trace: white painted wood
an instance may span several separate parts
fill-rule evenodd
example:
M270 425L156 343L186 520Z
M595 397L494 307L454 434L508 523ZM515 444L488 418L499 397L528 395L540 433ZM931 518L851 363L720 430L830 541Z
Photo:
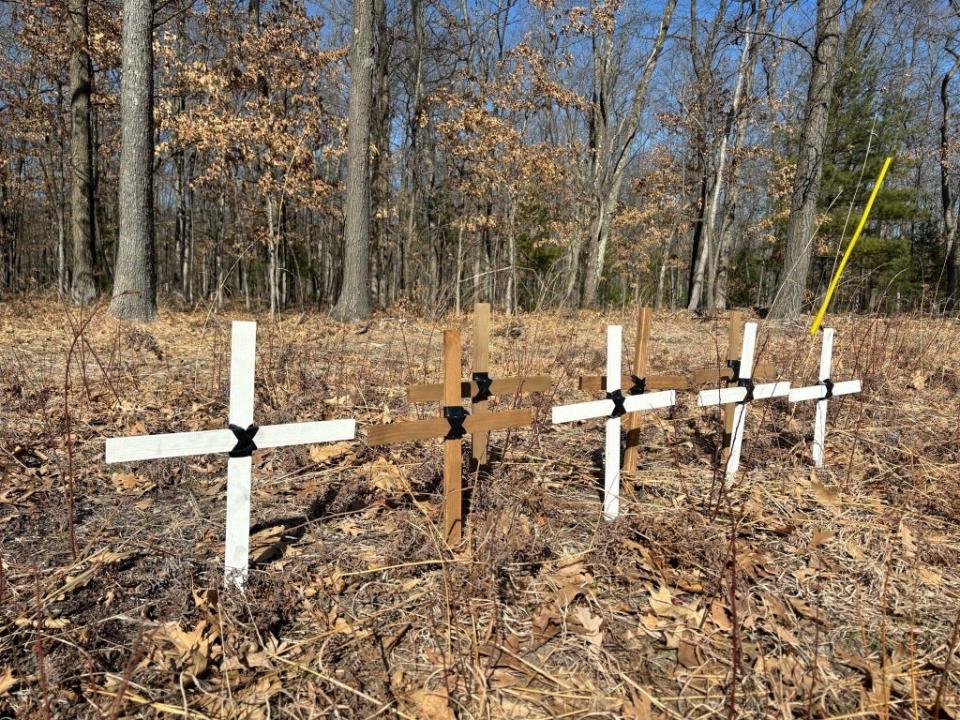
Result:
M229 458L227 480L224 583L234 585L239 591L244 589L248 571L251 481L252 457L242 458ZM256 322L233 322L232 327L229 422L244 429L253 423L253 414L255 386Z
M725 471L726 482L730 483L734 479L740 463L748 403L743 402L748 394L746 388L737 386L722 388L714 388L701 391L698 395L698 405L702 407L707 406L734 404L731 444ZM741 353L739 377L746 380L751 378L755 355L757 328L757 323L746 323L744 327L743 341ZM753 400L762 400L790 396L790 382L780 382L757 384L753 390Z
M625 397L624 408L629 413L670 407L676 404L676 392L672 390L668 390L634 395L629 395Z
M351 419L285 424L260 427L254 439L258 448L263 449L308 444L315 444L354 439L356 432L356 422Z
M612 521L618 517L619 511L621 460L621 418L607 418L605 425L605 446L603 515L605 520ZM609 394L621 388L622 325L608 326L607 337L607 351L606 390Z
M107 439L106 444L106 463L129 462L152 459L193 456L214 453L226 453L236 445L236 438L229 429L207 431L135 436Z
M552 408L552 423L556 424L602 418L610 415L614 408L614 401L605 399L562 406L556 406Z
M814 436L811 452L816 467L823 467L826 430L828 411L827 389L823 382L831 377L833 343L835 330L831 328L823 328L823 335L819 368L818 385L792 389L789 396L790 402L817 400L815 408ZM833 396L853 394L861 392L861 384L859 380L850 380L833 383Z
M235 321L232 325L229 416L229 423L245 428L253 423L254 391L256 348L256 322Z
M248 574L249 552L250 501L252 466L252 457L235 458L231 457L228 461L226 511L225 540L224 581L226 587L232 585L243 592Z
M614 411L615 403L609 399L552 407L552 420L554 424L601 418L605 418L604 470L604 496L602 509L604 518L612 521L619 515L621 438L621 418L609 418L610 414ZM610 393L621 389L622 326L608 326L607 345L606 391ZM624 408L628 413L672 406L677 401L674 390L625 397Z
M252 458L228 458L225 542L225 586L243 590L248 572ZM238 442L231 429L218 429L209 431L147 435L108 439L106 443L106 462L111 463L229 452ZM253 423L256 343L256 322L234 322L232 328L229 423L246 429ZM269 425L259 428L253 439L258 449L354 439L357 425L353 419Z

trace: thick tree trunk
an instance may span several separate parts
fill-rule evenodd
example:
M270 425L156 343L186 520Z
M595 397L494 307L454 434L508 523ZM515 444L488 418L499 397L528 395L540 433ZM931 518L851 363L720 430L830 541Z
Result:
M154 248L153 187L154 141L153 108L153 0L124 0L123 10L121 95L121 152L119 182L119 236L113 295L109 311L117 317L142 321L153 321L156 317L156 286Z
M940 94L942 112L940 128L940 144L939 148L942 232L942 239L946 253L946 272L947 278L946 309L949 313L957 309L960 290L960 252L958 252L957 234L958 210L950 182L951 122L951 114L949 94L949 85L953 77L960 68L960 55L954 54L955 61L951 68L945 73L941 83Z
M71 160L70 164L71 193L72 269L70 296L74 304L85 305L95 300L97 292L94 274L93 198L93 158L92 154L90 101L91 93L91 63L88 51L88 0L70 0L69 5L71 54L70 63Z
M345 207L343 282L337 304L331 314L340 321L355 321L367 319L370 314L368 267L370 235L369 152L371 129L371 97L373 60L372 24L373 0L355 0L353 6L353 26L354 38L350 61L351 75L348 134L348 171Z
M818 0L816 41L799 150L799 155L791 198L790 213L786 231L786 245L779 287L770 311L770 318L795 319L799 317L804 299L812 251L812 232L822 175L823 155L826 139L829 112L838 62L841 4L840 0Z

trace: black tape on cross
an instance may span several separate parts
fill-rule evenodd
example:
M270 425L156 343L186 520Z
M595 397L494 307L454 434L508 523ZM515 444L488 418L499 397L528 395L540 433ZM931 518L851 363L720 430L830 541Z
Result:
M636 375L631 375L631 379L633 384L629 391L629 395L638 395L646 393L646 379L637 377Z
M754 391L755 387L752 378L741 378L737 380L737 385L746 389L746 395L739 403L744 403L751 402L754 398Z
M728 382L732 384L738 384L740 380L740 375L741 363L740 359L728 359L726 362L727 367L732 370L732 376Z
M229 428L235 436L237 441L236 445L229 452L229 456L234 458L251 457L253 453L257 448L254 438L258 431L258 426L252 424L245 429L230 423Z
M492 380L487 372L473 372L472 379L477 386L477 392L472 399L473 402L480 402L488 399L492 396L491 392Z
M826 400L833 397L834 384L830 377L819 382L818 384L825 386L826 390L826 394L822 399Z
M618 389L611 392L607 392L607 399L614 401L614 408L609 417L612 418L618 418L626 414L625 405L624 407L625 398L621 390Z
M443 416L449 423L450 429L444 437L448 440L455 440L463 438L466 433L464 426L465 421L469 414L464 406L456 405L454 406L444 406L443 411Z

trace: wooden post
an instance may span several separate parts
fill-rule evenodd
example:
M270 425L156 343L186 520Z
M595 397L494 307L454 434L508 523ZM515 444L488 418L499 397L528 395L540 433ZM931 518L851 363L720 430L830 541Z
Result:
M462 442L458 439L447 439L444 443L444 536L448 545L453 546L459 543L462 535ZM448 330L444 332L443 351L443 403L445 407L459 406L461 402L460 393L461 343L460 330Z
M648 307L642 307L638 312L637 334L633 366L633 372L638 378L645 379L647 374L649 343L652 321L652 310ZM640 434L639 429L642 421L640 413L631 413L625 418L626 436L626 447L623 466L623 471L629 473L636 472Z
M458 545L462 537L462 438L467 432L475 437L481 433L485 436L491 431L532 425L533 411L527 408L496 412L487 411L474 415L468 414L462 404L463 399L475 397L477 383L461 381L461 336L459 330L446 330L443 337L443 383L436 385L413 386L407 390L411 400L440 401L442 406L442 417L419 420L367 426L367 443L372 446L438 438L444 438L444 463L443 500L444 512L443 533L448 546ZM533 380L545 387L550 378L522 378L492 381L493 394L515 392L526 382Z
M474 330L472 372L488 372L489 366L490 305L486 303L477 303L474 307ZM478 466L486 464L487 458L488 432L479 430L472 435L472 456ZM488 412L488 400L473 402L471 409L474 416Z

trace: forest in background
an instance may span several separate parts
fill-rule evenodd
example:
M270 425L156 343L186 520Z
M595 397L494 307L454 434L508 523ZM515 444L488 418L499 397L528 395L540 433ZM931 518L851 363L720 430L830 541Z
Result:
M641 302L700 310L739 305L771 306L774 317L794 317L820 297L886 154L895 158L834 305L850 311L953 310L960 266L955 240L960 179L955 76L960 66L960 7L952 0L708 0L605 1L529 0L240 0L22 0L0 4L0 284L6 294L51 288L77 304L142 294L147 306L118 314L149 319L156 295L184 303L233 301L277 311L287 307L328 307L347 320L396 304L454 310L488 300L506 310Z

